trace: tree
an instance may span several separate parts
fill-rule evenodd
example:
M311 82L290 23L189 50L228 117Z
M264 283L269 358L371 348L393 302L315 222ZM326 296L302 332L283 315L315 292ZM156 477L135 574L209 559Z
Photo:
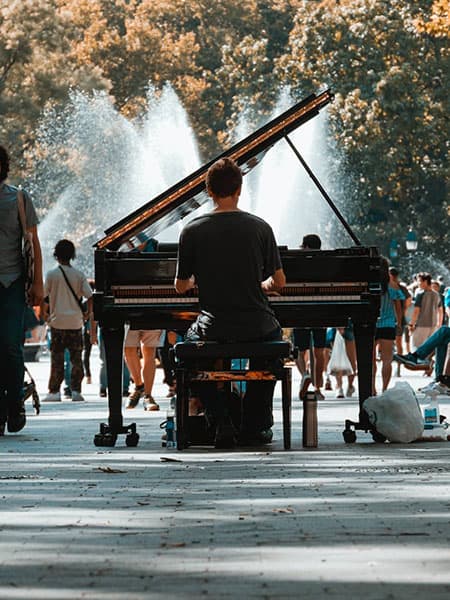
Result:
M81 64L70 64L70 46L68 34L71 30L71 24L67 14L63 11L58 0L13 0L0 6L0 113L2 117L0 123L0 137L5 145L9 147L18 164L22 164L26 151L32 148L34 143L34 129L47 103L65 102L70 86L79 86L85 89L90 89L104 85L97 69L87 69Z
M447 228L438 227L446 216L445 183L448 168L446 150L446 117L448 106L441 75L448 71L448 47L441 21L434 16L441 15L447 2L416 2L369 0L336 1L327 0L319 2L301 2L290 40L290 50L278 63L282 79L288 79L298 93L309 87L328 85L336 91L336 101L330 109L330 121L337 147L342 151L341 161L346 183L343 187L343 198L352 198L354 205L353 221L367 243L377 243L390 229L399 239L401 229L409 222L413 223L430 251L450 246ZM433 237L429 235L430 225L425 216L433 205Z

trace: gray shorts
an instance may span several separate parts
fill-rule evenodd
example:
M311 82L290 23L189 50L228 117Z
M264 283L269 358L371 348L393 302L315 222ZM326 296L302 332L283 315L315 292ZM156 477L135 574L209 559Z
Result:
M162 330L132 330L130 329L127 334L125 340L125 347L134 347L138 348L141 344L146 347L156 348L160 346L160 341Z

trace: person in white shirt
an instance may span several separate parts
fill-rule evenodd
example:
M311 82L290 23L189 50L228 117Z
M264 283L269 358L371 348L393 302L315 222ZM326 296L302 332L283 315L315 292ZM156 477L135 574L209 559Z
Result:
M91 343L96 343L96 328L93 324L93 305L92 290L85 275L70 264L75 257L75 246L71 241L63 239L56 244L53 255L60 265L47 273L44 286L44 292L47 302L43 312L48 312L48 323L50 327L51 343L51 369L49 381L49 392L43 402L61 401L60 387L64 379L64 353L65 349L69 350L71 365L71 388L73 401L84 401L81 391L81 385L83 377L82 354L83 343L82 336L82 328L86 318L91 319ZM82 297L87 299L88 314L83 314Z

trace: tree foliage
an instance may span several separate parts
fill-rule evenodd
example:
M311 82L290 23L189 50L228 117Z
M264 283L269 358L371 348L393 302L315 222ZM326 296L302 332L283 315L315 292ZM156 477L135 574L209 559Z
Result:
M387 229L400 236L400 230L409 222L420 228L429 248L449 242L448 234L436 235L435 219L444 220L449 213L444 184L448 168L448 152L446 135L448 104L443 73L448 72L448 31L444 26L444 14L448 15L448 2L414 2L374 0L356 0L336 2L328 0L321 2L301 2L290 38L290 50L278 62L281 80L289 80L295 89L301 90L311 83L317 86L328 85L336 91L336 101L330 109L331 122L348 184L345 196L355 200L354 221L367 239L378 242ZM427 209L434 206L433 214ZM305 28L304 23L313 24Z

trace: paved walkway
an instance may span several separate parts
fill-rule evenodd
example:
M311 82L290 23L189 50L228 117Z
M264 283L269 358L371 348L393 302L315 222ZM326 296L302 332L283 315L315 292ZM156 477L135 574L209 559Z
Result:
M293 448L289 453L282 450L279 390L276 405L275 442L267 450L222 452L211 450L191 450L181 453L162 450L159 425L166 412L145 414L140 406L127 416L137 422L141 440L137 448L127 448L121 435L115 448L97 448L92 444L99 422L106 419L106 400L97 398L97 385L85 386L86 403L43 404L41 414L35 417L28 402L28 425L21 433L0 438L0 477L2 508L0 519L0 596L1 600L34 599L143 600L158 598L246 598L269 599L325 598L406 599L448 599L450 595L450 443L374 444L369 434L359 433L356 444L344 445L341 434L345 418L357 418L357 400L336 400L330 391L319 407L319 449L301 449L300 406L295 402ZM28 365L43 397L49 368L48 358ZM159 370L156 393L163 409L168 406ZM428 380L408 372L408 381L416 388ZM442 413L450 415L450 399L442 399ZM94 373L98 372L98 359L94 355Z

